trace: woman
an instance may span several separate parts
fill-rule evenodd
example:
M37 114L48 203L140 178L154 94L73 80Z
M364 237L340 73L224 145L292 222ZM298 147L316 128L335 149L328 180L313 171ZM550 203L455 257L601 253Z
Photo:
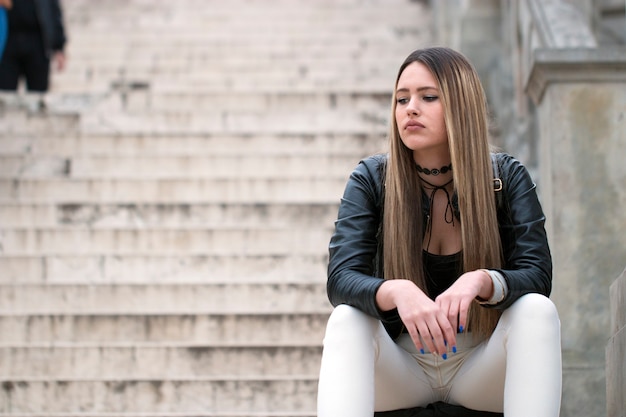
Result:
M374 412L419 407L441 401L474 410L503 413L507 417L551 417L559 415L561 388L560 322L555 308L550 300L552 263L544 226L545 219L532 181L523 165L507 154L489 154L486 100L475 70L462 54L446 48L429 48L411 53L400 68L393 94L393 106L388 155L376 155L360 162L347 183L329 248L328 295L335 308L327 324L318 393L318 417L371 417Z

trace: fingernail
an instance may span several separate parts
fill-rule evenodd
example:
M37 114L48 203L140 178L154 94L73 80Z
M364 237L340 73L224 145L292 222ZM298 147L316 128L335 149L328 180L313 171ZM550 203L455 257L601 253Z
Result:
M457 348L458 347L454 346L453 345L452 350L453 353L457 353Z
M445 360L447 360L447 355L445 352L443 355L442 353L442 358Z
M461 325L460 327L459 325L459 332L462 333L463 333L464 329L465 328Z
M424 349L420 349L420 353L423 354L425 353Z
M444 340L444 345L447 346L447 342L448 341Z

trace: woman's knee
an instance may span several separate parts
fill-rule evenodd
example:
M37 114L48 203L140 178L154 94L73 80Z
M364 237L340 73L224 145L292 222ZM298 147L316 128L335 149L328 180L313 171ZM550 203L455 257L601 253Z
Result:
M511 320L515 321L520 320L524 320L531 321L535 323L560 323L559 320L558 312L554 303L547 297L541 294L535 293L530 293L521 297L516 301L505 311L505 315L511 316Z
M372 338L379 324L379 321L371 317L354 307L342 304L335 307L329 318L326 329L326 334L325 338L332 337L346 337L351 339L359 335Z

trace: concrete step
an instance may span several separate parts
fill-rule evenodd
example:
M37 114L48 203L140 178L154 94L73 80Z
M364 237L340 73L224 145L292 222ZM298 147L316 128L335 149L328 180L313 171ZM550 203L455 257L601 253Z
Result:
M178 179L182 177L201 178L329 178L345 177L358 162L354 156L330 155L281 155L260 157L256 155L225 156L221 155L187 156L78 156L74 157L25 155L23 156L0 156L0 178L99 178L103 179L112 178L129 179L152 178L156 179L169 178Z
M399 55L399 59L394 60L393 69L381 74L367 74L357 78L352 74L338 70L324 75L310 78L300 73L292 76L286 76L281 73L263 77L238 77L234 74L217 73L211 76L205 75L191 78L185 72L178 75L166 74L162 76L148 74L144 72L129 72L123 77L133 83L149 87L150 91L160 93L181 93L224 94L230 92L240 94L248 91L254 94L263 93L308 93L314 91L320 91L344 93L356 90L364 86L379 93L388 93L393 87L393 73L403 58ZM107 94L124 80L119 76L112 78L107 77L93 78L86 71L83 75L79 73L73 76L64 77L61 73L52 77L51 84L51 93L72 93ZM342 132L340 123L337 127Z
M158 79L151 75L143 72L132 72L125 75L111 78L106 77L92 78L87 67L84 72L72 77L65 77L61 74L52 75L49 94L94 97L106 97L120 90L119 86L125 84L132 86L128 90L142 93L181 94L198 94L211 95L232 93L237 94L243 94L247 92L254 94L284 94L291 93L306 94L314 92L338 93L345 94L366 87L369 91L373 91L377 94L387 94L393 87L393 83L388 74L384 76L371 76L365 79L348 78L345 72L329 78L307 80L304 76L286 78L279 76L272 80L266 79L260 80L255 83L244 79L238 80L223 77L207 79L203 78L192 80L184 74L164 76ZM400 64L394 63L394 68Z
M61 344L71 344L119 346L155 343L170 345L185 343L191 345L209 345L217 347L274 346L319 346L323 338L330 310L324 312L300 314L294 311L289 313L211 314L167 314L163 313L145 314L91 314L79 312L64 314L12 314L0 315L0 333L2 337L0 345L6 347L28 344L50 346Z
M330 311L330 305L327 299L325 281L320 279L320 283L230 283L208 284L153 284L149 285L135 284L39 284L5 285L0 286L0 314L67 314L73 312L84 314L167 314L197 314L302 313L322 313Z
M300 112L317 112L326 110L341 109L357 112L365 111L370 112L384 112L386 117L391 107L391 94L387 92L366 91L358 92L333 92L287 93L234 93L236 92L207 94L196 92L160 92L151 90L152 84L141 85L138 81L128 80L117 81L116 88L119 92L126 92L124 101L118 95L111 95L107 102L99 104L98 108L105 108L118 111L122 106L128 112L153 111L193 111L206 113L217 112L221 114L227 114L233 112L250 112L255 114L270 113L276 111L291 112L295 109Z
M70 157L87 156L146 156L150 155L171 156L230 156L255 155L259 157L267 157L277 155L335 155L352 156L356 159L382 150L386 143L385 134L278 134L274 135L260 134L230 134L226 133L201 135L182 134L178 135L100 135L76 134L60 135L53 132L44 135L6 134L0 130L0 155L41 155Z
M256 43L249 38L232 38L230 34L214 36L180 36L172 33L172 38L155 45L152 39L138 39L131 34L124 33L115 39L100 33L87 34L80 40L67 45L72 52L72 65L67 68L70 74L87 68L93 71L92 76L108 73L120 75L135 71L150 71L154 74L176 72L187 72L201 74L201 65L214 64L205 68L205 73L222 73L229 70L241 70L242 75L253 75L258 63L259 74L268 74L276 70L284 71L286 75L294 69L307 68L314 72L344 68L352 68L355 74L384 69L391 63L399 65L397 61L415 45L411 38L403 39L391 32L377 34L375 29L370 33L370 37L357 42L349 34L332 30L321 37L311 33L314 29L300 29L302 32L265 37ZM127 38L133 39L130 47ZM99 54L94 53L94 48L98 48ZM54 74L68 74L64 71ZM356 30L368 30L364 27Z
M167 204L108 204L104 203L76 204L0 204L0 226L9 229L34 229L75 226L94 228L155 228L180 229L218 227L241 228L245 227L254 228L262 224L264 228L303 227L317 228L323 225L329 225L336 219L338 203L259 204L250 204L179 204L174 202Z
M139 415L146 416L162 415L195 416L268 416L275 415L288 416L293 414L313 416L316 405L317 378L310 376L295 376L277 377L268 376L244 380L236 378L133 379L129 380L121 378L84 380L24 379L5 380L2 385L3 389L0 399L0 408L3 412L2 416L96 416L100 415L113 416Z
M284 71L285 75L299 73L303 67L314 73L320 73L341 68L351 68L345 74L364 74L388 70L391 63L401 64L402 57L414 44L410 39L395 41L391 46L388 39L375 38L355 44L353 39L343 39L330 34L326 40L316 40L310 32L303 32L298 41L298 34L286 35L270 39L266 45L253 43L248 40L243 41L200 39L179 40L156 46L148 41L143 45L134 45L132 53L117 45L108 42L102 37L94 37L90 41L86 35L82 45L72 42L72 65L60 72L54 72L60 77L66 77L70 74L78 74L88 69L91 77L108 76L124 76L135 72L156 75L160 72L169 74L184 73L196 75L223 74L234 70L241 71L241 76L268 75L278 71ZM211 65L210 70L202 72L202 65ZM93 55L94 48L98 48L101 54Z
M251 2L234 2L214 7L203 2L202 7L185 7L183 3L179 5L155 4L148 9L130 4L127 8L113 10L98 14L98 8L83 8L79 10L71 4L66 6L66 19L82 32L103 32L112 28L111 24L120 23L120 30L153 38L154 44L159 38L166 41L170 38L149 30L158 27L171 27L173 33L193 33L199 36L207 36L200 30L210 33L232 33L237 37L249 37L257 34L262 38L287 29L297 30L301 28L324 27L347 31L354 28L362 27L368 22L373 22L382 28L390 26L398 19L398 24L410 24L410 17L426 19L427 16L413 15L414 12L427 9L422 2L399 0L384 4L362 1L357 5L328 4L324 5L301 2L283 2L255 4ZM245 23L250 23L253 33L243 31ZM359 38L368 34L358 34ZM120 32L112 32L113 36Z
M162 343L126 344L126 346L110 345L106 342L93 345L75 344L63 344L54 342L52 346L48 344L41 345L33 344L6 346L0 346L0 373L3 379L38 378L75 379L155 379L209 377L250 378L255 376L261 378L265 375L288 377L292 375L308 375L313 377L319 373L321 354L321 342L314 346L289 345L253 346L227 346L215 347L205 343L199 344L180 343L174 345Z
M79 413L75 412L57 413L49 413L45 412L29 413L18 412L14 413L4 413L0 412L0 417L315 417L317 414L315 410L307 411L292 411L288 412L278 411L246 411L240 412L236 411L218 412L209 411L197 412L155 412L145 413L140 411L136 412L93 412Z
M0 236L0 244L4 255L171 255L229 255L251 256L268 255L317 255L325 252L332 232L332 224L320 225L319 228L310 229L294 228L264 228L260 226L254 229L242 228L168 229L146 228L106 229L66 228L36 229L5 229Z
M38 204L49 203L84 204L102 202L121 204L171 203L176 202L180 204L191 203L258 204L281 203L337 203L343 192L348 174L344 178L268 179L245 178L241 179L190 179L186 178L174 179L139 179L135 180L121 179L101 179L97 178L76 180L70 179L0 179L0 203L18 203Z
M364 21L378 21L381 26L398 18L407 21L407 16L419 11L428 11L426 5L421 2L401 0L393 0L386 3L379 1L343 1L314 3L299 1L288 2L283 0L269 3L242 1L234 1L225 4L213 1L200 2L196 1L187 1L174 5L162 1L147 5L139 2L131 2L113 10L86 6L79 1L69 3L64 9L67 20L78 27L81 32L111 29L113 23L118 22L121 29L139 31L152 36L162 34L148 30L155 27L171 26L174 31L186 29L199 33L198 28L203 28L207 31L223 30L232 27L241 30L243 22L251 22L256 30L262 27L270 29L279 24L296 28L303 25L334 25L338 27L344 22L348 27L360 24ZM245 31L235 31L241 36L246 35ZM418 19L425 16L417 14Z
M328 133L378 135L388 131L388 118L375 111L321 111L313 113L307 111L301 112L296 110L286 118L284 111L261 114L231 112L224 114L189 112L139 112L134 114L123 112L118 113L106 111L89 113L81 119L82 127L87 133L132 135L141 133L145 135L158 134L216 134L231 133L252 135L277 133L284 134L324 134ZM215 85L223 88L221 82Z
M245 39L252 42L257 35L260 46L279 36L285 37L292 34L303 39L305 33L310 32L312 41L328 38L335 32L339 38L354 37L354 31L366 29L369 23L372 30L370 33L359 33L359 39L373 39L377 36L394 35L390 28L423 28L419 23L431 16L419 16L419 12L424 10L423 5L413 1L403 1L400 7L381 10L380 6L343 9L339 7L329 7L325 10L316 5L284 7L266 3L263 8L249 8L249 3L244 7L238 7L234 4L220 10L212 10L208 13L178 13L171 15L148 13L140 17L134 14L138 12L108 13L96 26L91 21L89 26L77 24L75 30L89 34L109 34L113 42L121 42L120 33L127 33L132 40L143 40L153 46L161 40L166 44L181 38L221 39L226 42L233 40ZM153 30L169 28L168 37ZM127 47L134 47L135 43L130 43ZM306 12L316 12L317 16ZM72 22L78 20L67 17ZM88 18L93 18L93 12ZM115 32L110 30L119 29Z
M45 131L47 135L66 136L76 136L80 128L80 118L78 114L53 114L26 109L17 109L13 107L3 108L3 100L0 95L0 135L6 138L15 138L15 136L26 137L34 137L39 136ZM35 106L41 97L27 97L29 102L28 106Z
M220 282L318 282L326 278L327 262L327 251L315 254L297 254L293 253L258 255L233 254L229 255L192 254L168 255L106 254L80 255L38 255L12 256L4 255L0 257L0 284L49 283L91 283L96 284L129 283L197 283Z

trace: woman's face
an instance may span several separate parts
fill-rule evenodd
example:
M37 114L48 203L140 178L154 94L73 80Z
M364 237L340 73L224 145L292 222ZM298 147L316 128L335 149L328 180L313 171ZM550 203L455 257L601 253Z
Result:
M446 128L444 118L444 113L437 82L424 64L417 62L413 62L406 67L401 74L397 84L396 97L395 119L400 137L405 146L412 150L415 155L434 151L449 152Z

